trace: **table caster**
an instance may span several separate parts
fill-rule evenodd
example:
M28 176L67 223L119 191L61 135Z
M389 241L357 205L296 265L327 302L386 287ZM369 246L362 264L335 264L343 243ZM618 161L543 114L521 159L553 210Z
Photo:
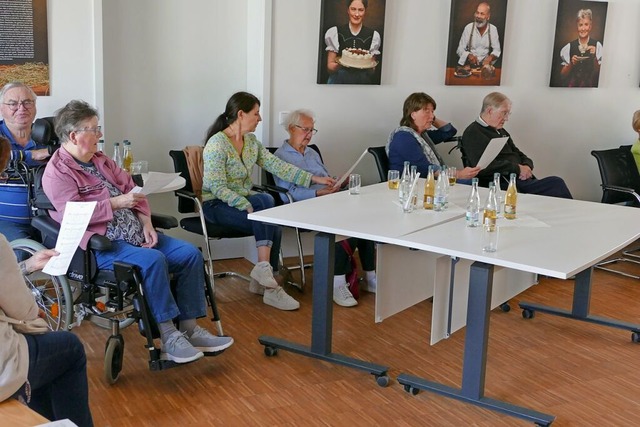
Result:
M523 309L522 313L522 317L525 319L531 319L535 317L535 312L529 309Z
M268 357L272 357L277 355L278 351L277 347L265 346L264 350L264 354Z
M500 309L503 310L501 311L506 313L508 312L512 309L511 308L508 302L507 302L500 304Z
M389 385L390 379L388 375L376 375L376 383L381 387L386 387Z
M633 330L631 337L632 342L636 343L640 342L640 332L634 331Z
M414 387L409 385L404 385L404 390L409 393L415 396L416 395L419 393L420 389Z

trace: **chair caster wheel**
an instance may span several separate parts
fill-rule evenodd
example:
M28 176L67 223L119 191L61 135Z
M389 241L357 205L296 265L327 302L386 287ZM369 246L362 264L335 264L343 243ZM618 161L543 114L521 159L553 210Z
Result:
M376 383L381 387L386 387L389 385L390 379L388 375L376 375Z
M418 394L420 390L419 389L409 385L404 385L404 390L414 396Z
M529 309L523 309L522 313L522 317L525 319L531 319L535 317L535 312Z
M265 346L264 350L264 354L268 357L272 357L277 355L278 351L278 349L274 347L269 346Z
M510 312L511 308L509 304L510 303L505 302L500 305L500 310L501 308L502 312L506 312L504 313Z

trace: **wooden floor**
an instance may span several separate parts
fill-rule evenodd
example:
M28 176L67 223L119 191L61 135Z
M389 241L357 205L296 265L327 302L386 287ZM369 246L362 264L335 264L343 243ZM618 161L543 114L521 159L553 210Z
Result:
M261 298L248 292L246 282L231 277L217 280L217 299L226 333L235 339L235 345L218 357L201 359L195 363L160 372L149 372L143 340L134 325L124 331L126 345L124 367L117 383L109 386L103 378L103 354L107 331L87 322L75 330L85 343L88 359L91 407L96 426L353 426L500 426L531 425L519 420L425 392L412 397L394 379L403 371L457 387L460 383L464 329L433 347L429 345L431 306L428 300L379 324L374 324L374 296L365 292L356 308L334 308L334 351L390 366L391 385L386 388L380 388L369 374L281 351L276 357L266 357L256 338L261 334L269 334L304 343L310 342L311 292L288 291L301 301L301 309L295 312L282 312L263 304ZM523 319L514 299L511 313L493 311L492 316L485 395L558 416L553 426L618 426L637 425L640 408L640 370L635 366L640 358L640 344L631 343L630 333L538 313L532 321ZM592 313L640 323L640 281L596 270L594 277ZM540 283L521 295L522 299L570 308L573 282L542 278ZM248 274L252 265L244 260L217 262L216 269L234 269Z

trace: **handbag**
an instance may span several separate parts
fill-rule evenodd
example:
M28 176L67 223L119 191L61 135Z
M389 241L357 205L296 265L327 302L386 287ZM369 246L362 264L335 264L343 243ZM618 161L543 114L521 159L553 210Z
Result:
M350 262L351 268L350 272L346 274L346 279L348 288L354 299L358 300L359 296L359 284L357 266L353 252L353 251L347 239L340 241L340 243L348 257Z
M1 308L0 310L0 321L4 321L12 325L13 329L17 332L23 334L42 334L46 332L50 331L47 322L43 319L39 317L34 319L28 320L18 320L7 316Z

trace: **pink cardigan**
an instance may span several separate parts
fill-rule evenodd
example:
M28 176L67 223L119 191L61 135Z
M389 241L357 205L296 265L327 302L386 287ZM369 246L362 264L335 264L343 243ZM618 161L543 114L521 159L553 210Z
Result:
M109 190L100 179L83 170L69 152L62 146L53 154L46 167L43 177L43 189L56 210L50 212L51 217L58 222L62 221L67 201L98 201L87 229L80 243L81 248L86 249L88 241L93 234L105 235L107 225L113 218L113 211L111 207ZM121 190L124 195L136 186L128 173L116 165L114 161L102 153L98 152L93 156L91 160L101 174L111 183ZM150 216L149 202L145 200L132 209L134 213L141 213Z

